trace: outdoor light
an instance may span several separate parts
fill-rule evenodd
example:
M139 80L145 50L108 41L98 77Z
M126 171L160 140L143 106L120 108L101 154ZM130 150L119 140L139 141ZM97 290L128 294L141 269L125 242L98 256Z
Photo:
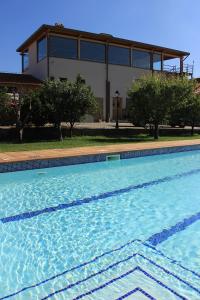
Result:
M115 128L118 129L119 127L119 119L118 121L119 117L119 98L120 94L118 90L116 90L115 95L117 101L117 105L116 118L116 123Z
M117 97L119 97L120 94L118 90L116 90L115 95Z

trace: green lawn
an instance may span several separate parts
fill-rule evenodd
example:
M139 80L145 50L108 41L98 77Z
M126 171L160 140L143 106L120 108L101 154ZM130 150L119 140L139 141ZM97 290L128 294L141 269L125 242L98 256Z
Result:
M90 146L98 146L122 143L148 142L154 141L153 138L146 135L142 135L131 136L130 138L124 137L114 137L114 138L102 136L78 136L71 138L65 138L63 142L57 141L56 140L50 141L25 142L21 144L16 143L12 142L0 142L0 152L15 151L21 151L40 150L44 149L67 148L79 147ZM200 135L196 135L192 136L170 136L160 137L158 141L182 140L187 139L200 139Z

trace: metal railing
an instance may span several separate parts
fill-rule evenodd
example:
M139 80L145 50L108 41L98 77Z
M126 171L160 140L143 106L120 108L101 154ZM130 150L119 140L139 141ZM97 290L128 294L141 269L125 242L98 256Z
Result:
M175 73L180 74L180 66L174 65L168 65L164 64L163 67L163 71L171 73ZM193 73L194 67L194 65L184 64L183 67L183 73L190 75L194 74Z

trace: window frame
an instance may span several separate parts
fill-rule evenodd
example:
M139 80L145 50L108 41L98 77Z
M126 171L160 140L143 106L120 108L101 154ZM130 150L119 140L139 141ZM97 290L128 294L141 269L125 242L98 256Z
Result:
M119 46L115 44L110 44L109 43L108 48L107 63L111 65L122 66L127 67L131 67L131 56L130 58L131 49L132 48L128 47ZM109 53L110 47L125 49L129 50L128 51L128 57L129 63L127 64L116 63L112 63L109 61L110 57Z
M29 69L30 63L29 57L29 53L28 49L23 52L22 53L22 72L23 72ZM25 68L24 57L27 56L28 58L28 63L26 67Z
M47 38L48 37L44 36L42 37L38 40L37 41L37 63L38 63L47 57ZM46 43L46 55L40 59L39 58L39 43L44 40Z
M153 52L152 55L152 70L157 72L161 72L163 67L163 60L162 53L160 52ZM160 61L156 62L155 63L161 62L160 63L160 69L155 69L154 67L154 55L159 55L160 57Z
M77 37L65 36L57 35L53 34L55 35L50 35L49 38L49 57L53 58L64 59L79 60L79 39ZM51 38L59 38L65 40L72 40L76 42L76 57L61 57L53 55L51 55Z
M101 63L106 64L106 45L107 44L96 41L88 40L84 39L80 39L79 42L79 50L80 56L79 54L79 59L83 61L87 61L97 63ZM84 42L93 44L100 45L104 47L104 61L100 61L87 58L82 58L81 55L81 42Z
M151 63L152 57L151 59L152 53L149 51L144 49L136 48L132 48L131 51L131 67L134 68L145 70L150 70L150 71L152 70ZM149 68L140 67L138 66L134 66L133 51L141 52L149 54Z

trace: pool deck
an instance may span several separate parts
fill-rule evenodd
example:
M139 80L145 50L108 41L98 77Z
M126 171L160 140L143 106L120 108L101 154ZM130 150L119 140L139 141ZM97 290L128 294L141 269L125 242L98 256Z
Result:
M7 163L19 162L37 160L53 159L69 157L87 156L91 155L100 154L116 154L125 152L129 152L145 150L157 149L166 148L180 147L187 146L200 145L200 139L196 139L194 140L167 141L159 142L146 142L123 144L117 144L101 146L94 146L80 147L64 149L58 149L40 150L30 151L8 152L4 152L0 153L0 164Z

